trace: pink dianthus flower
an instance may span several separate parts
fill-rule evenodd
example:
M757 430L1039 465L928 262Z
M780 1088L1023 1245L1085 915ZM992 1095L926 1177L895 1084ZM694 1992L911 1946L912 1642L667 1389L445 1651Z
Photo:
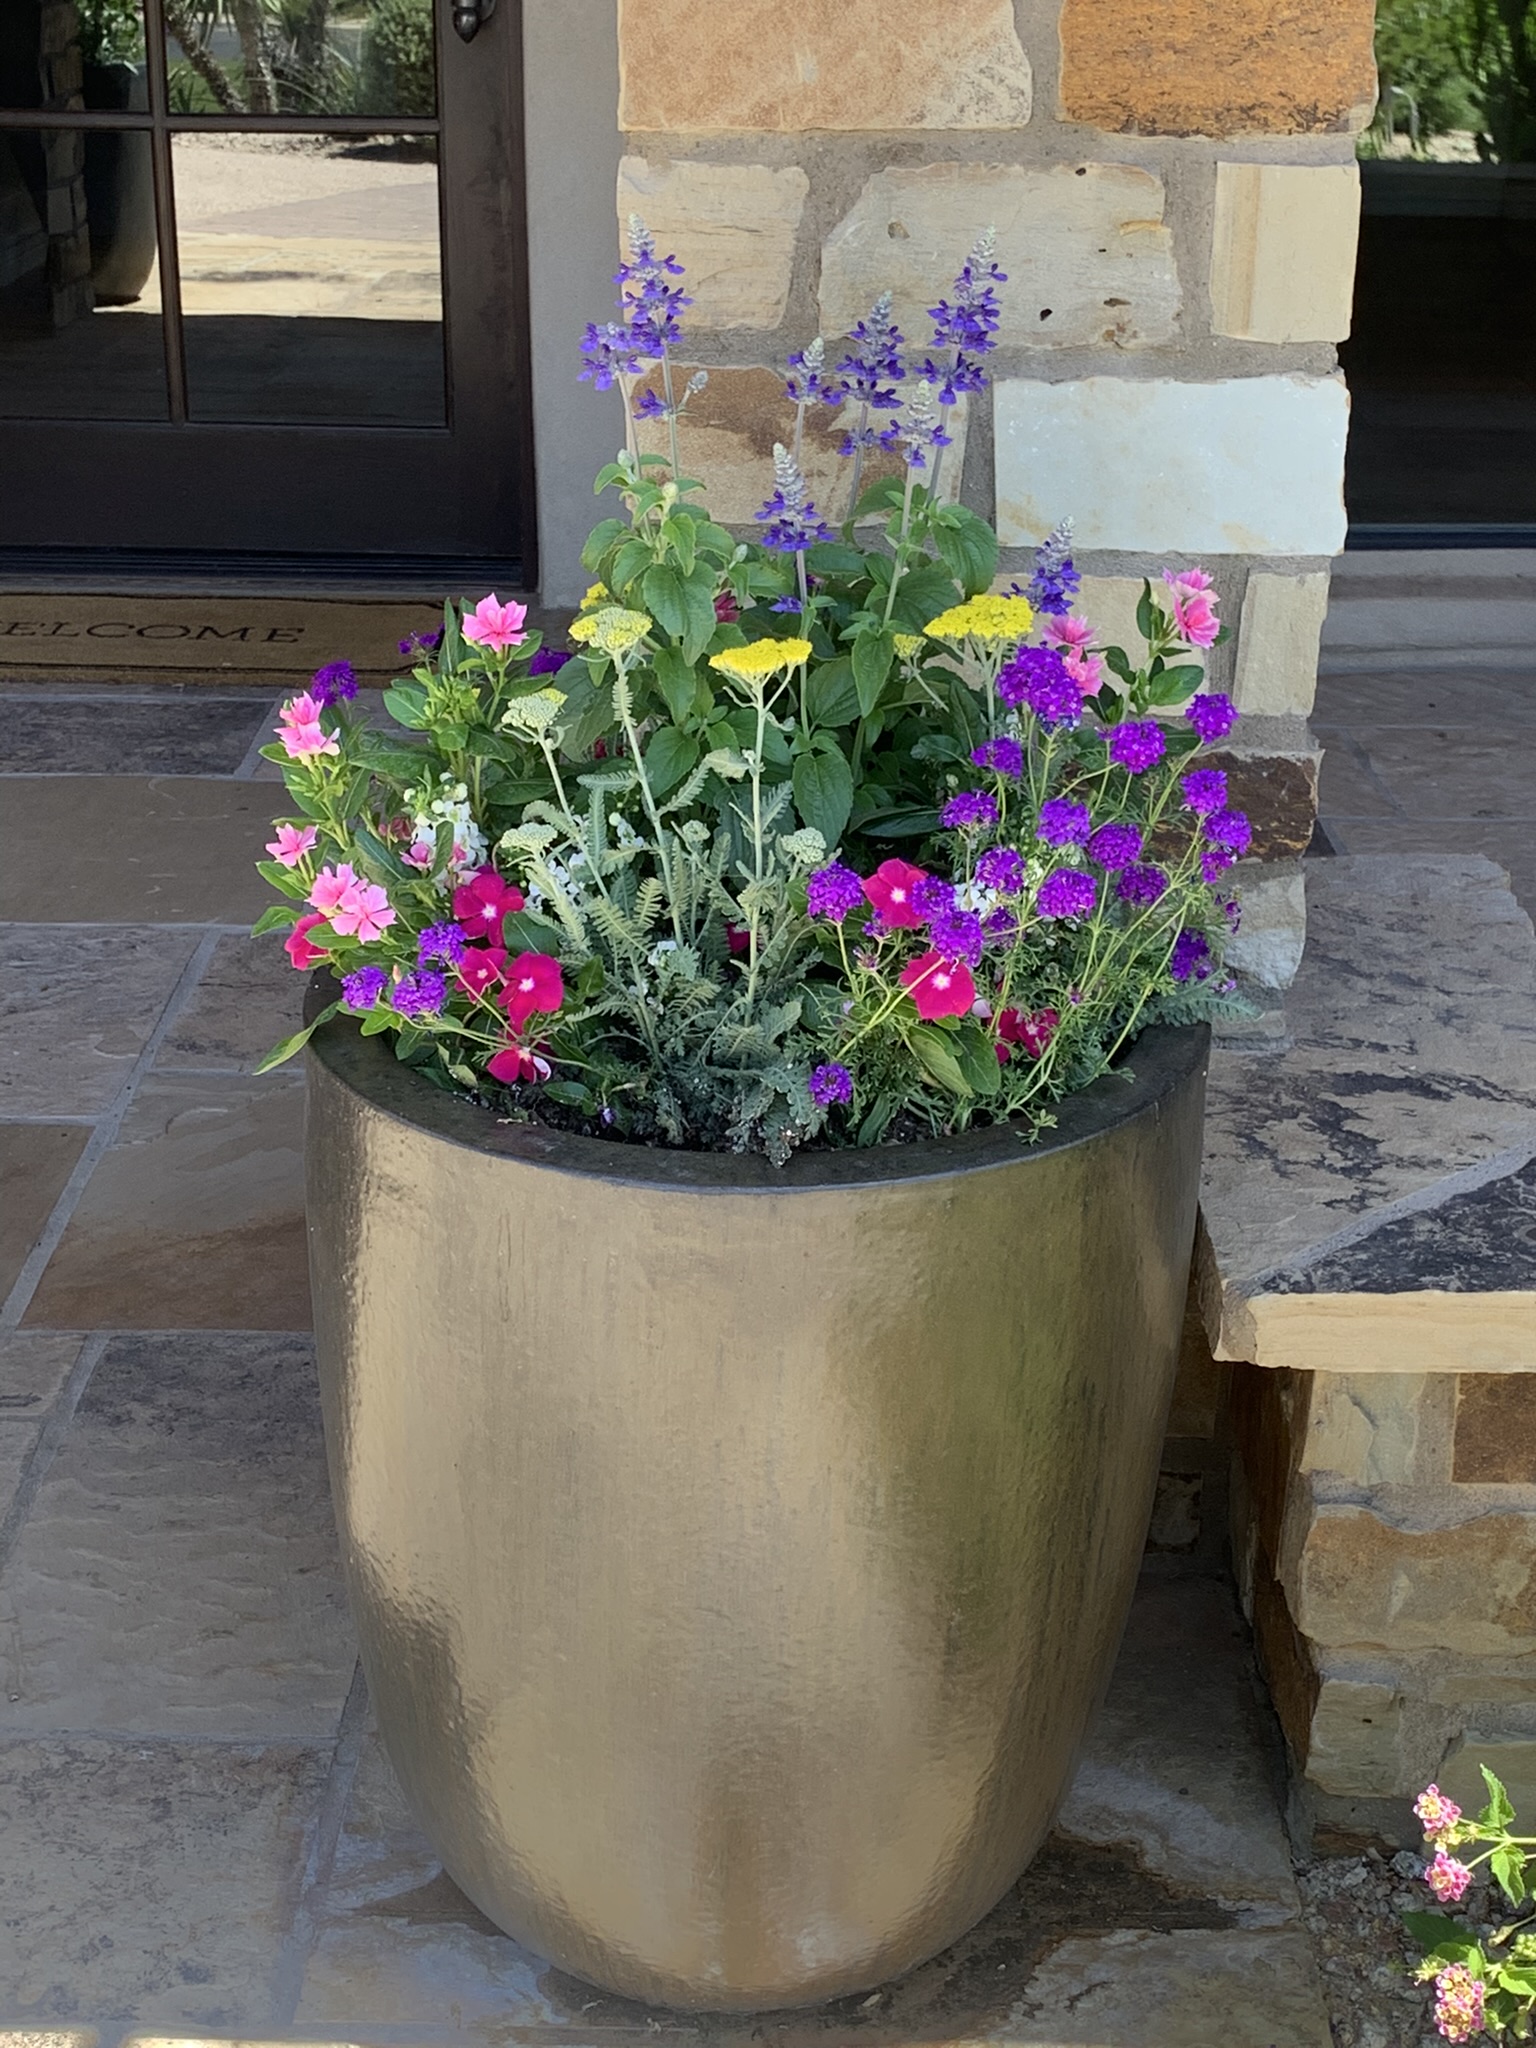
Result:
M301 827L279 822L275 827L277 839L266 843L265 849L274 859L287 868L297 867L305 856L313 849L317 842L317 829L309 824Z
M304 971L327 957L323 949L312 944L307 935L310 931L326 922L326 918L317 912L312 912L300 918L284 942L284 948L296 970Z
M1090 651L1096 632L1089 622L1068 613L1058 617L1047 615L1042 623L1044 641L1060 654L1066 672L1084 697L1097 695L1104 681L1104 662L1101 656Z
M526 606L510 601L503 605L492 592L463 616L462 627L464 638L474 644L485 646L498 653L522 644L527 636L522 630L527 612Z
M1162 575L1170 593L1175 623L1183 640L1192 647L1209 648L1215 641L1220 631L1220 621L1215 610L1219 600L1214 592L1212 579L1204 570L1195 569L1177 573L1165 570Z
M307 692L281 705L279 715L278 737L289 757L297 759L319 754L334 755L339 754L339 745L334 735L327 734L320 723L322 704Z
M329 916L340 904L346 894L359 880L349 862L333 867L328 866L322 869L313 882L308 897L310 905L323 916Z

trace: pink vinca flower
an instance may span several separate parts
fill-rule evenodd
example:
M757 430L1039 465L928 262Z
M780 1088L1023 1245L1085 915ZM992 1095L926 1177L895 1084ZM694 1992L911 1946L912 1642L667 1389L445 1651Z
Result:
M279 714L280 724L277 730L279 740L290 757L295 759L324 754L335 755L340 751L335 735L327 734L320 723L322 706L311 694L305 693L281 705Z
M313 882L308 899L311 906L323 916L329 916L339 905L349 889L359 880L349 862L323 868Z
M1437 1898L1444 1903L1454 1903L1460 1900L1471 1882L1473 1873L1469 1867L1447 1854L1444 1849L1439 1849L1425 1872L1425 1882Z
M453 918L462 926L468 939L486 939L497 945L501 943L503 919L506 915L523 909L526 901L522 891L514 885L505 883L493 869L485 868L469 874L454 891L452 902Z
M355 879L329 917L333 928L341 936L354 936L365 943L375 940L396 920L396 912L390 907L387 893L382 886Z
M285 823L278 823L275 828L277 836L274 841L266 843L265 850L278 862L286 868L296 868L317 843L317 830L312 826L306 825L299 827Z
M1440 1792L1437 1784L1431 1783L1414 1803L1413 1811L1421 1823L1427 1836L1433 1838L1449 1830L1461 1817L1461 1807Z
M863 892L887 928L917 928L925 919L913 906L912 893L927 877L924 870L904 861L892 858L882 863L863 883Z
M1210 648L1221 629L1216 607L1219 600L1214 592L1212 579L1204 570L1194 569L1176 574L1165 570L1163 576L1171 597L1175 622L1182 638L1192 647Z
M997 1026L998 1042L997 1051L1000 1062L1008 1063L1011 1046L1018 1045L1031 1059L1039 1059L1044 1055L1060 1023L1059 1011L1049 1008L1033 1012L1022 1012L1013 1008L1006 1008L998 1015Z
M513 1031L520 1032L532 1014L557 1012L564 1001L563 977L559 961L551 956L530 952L518 954L506 969L506 990L500 1001Z
M327 957L323 949L312 944L307 934L316 927L326 924L326 918L317 912L312 912L300 918L284 942L284 948L296 970L304 971Z
M502 605L493 592L463 616L462 628L465 639L499 653L521 644L527 637L522 629L528 608L513 601Z
M1043 627L1044 641L1061 655L1066 672L1084 697L1097 695L1103 683L1104 665L1102 657L1090 651L1096 630L1086 621L1068 614L1059 617L1047 615Z
M507 952L499 947L469 947L464 951L457 969L457 978L462 988L473 997L481 997L502 983L506 977Z
M920 1017L926 1021L969 1013L977 998L972 973L963 961L951 961L935 950L929 950L901 972L900 981L912 999Z
M519 1044L515 1040L492 1056L487 1066L488 1073L496 1080L509 1084L520 1081L547 1080L552 1070L549 1061L537 1053Z

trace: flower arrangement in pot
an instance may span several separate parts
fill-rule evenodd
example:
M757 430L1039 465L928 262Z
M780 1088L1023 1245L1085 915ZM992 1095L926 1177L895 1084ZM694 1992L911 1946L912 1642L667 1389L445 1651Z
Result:
M1206 1018L1230 1003L1228 872L1250 837L1206 748L1234 723L1199 658L1222 634L1210 578L1188 569L1144 585L1134 656L1080 619L1067 529L1041 546L1026 585L1000 591L995 533L955 498L945 460L998 328L992 237L977 242L915 363L884 296L838 349L816 341L789 362L784 436L754 537L712 520L680 457L704 375L675 373L682 273L634 221L617 322L588 329L585 376L623 392L627 446L597 482L622 500L584 551L592 585L558 650L499 598L454 607L371 719L343 662L286 705L276 745L296 815L279 823L263 871L284 899L263 918L300 969L323 967L304 1027L268 1063L311 1043L310 1229L328 1446L366 1667L391 1759L455 1878L495 1920L568 1968L637 1997L716 2008L799 2003L877 1982L956 1936L1012 1882L1044 1834L1114 1653L1146 1528L1194 1228ZM808 416L838 408L846 473L814 502L802 468Z

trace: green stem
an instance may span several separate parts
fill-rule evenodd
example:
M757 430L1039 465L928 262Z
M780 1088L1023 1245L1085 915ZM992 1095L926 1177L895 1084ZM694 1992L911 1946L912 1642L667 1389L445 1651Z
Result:
M883 616L883 626L888 628L892 616L897 589L906 567L906 560L910 545L910 528L911 506L915 477L915 469L909 464L906 471L900 531L893 562L892 574Z

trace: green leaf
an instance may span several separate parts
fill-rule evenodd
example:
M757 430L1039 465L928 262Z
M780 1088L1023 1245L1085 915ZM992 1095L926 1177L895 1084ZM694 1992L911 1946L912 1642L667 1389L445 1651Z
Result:
M976 1025L967 1023L952 1038L953 1049L966 1079L975 1094L986 1096L998 1093L1002 1082L1002 1068L993 1042Z
M684 637L688 622L688 607L682 581L676 570L665 564L653 564L641 577L641 591L645 608L672 640L681 641Z
M622 596L629 595L634 580L642 575L652 559L651 548L644 542L632 536L618 546L603 578L610 591Z
M561 708L560 721L563 751L569 759L584 760L590 755L596 740L609 730L614 723L611 683L595 686L589 679L580 684L573 683L567 693L567 703Z
M856 1143L861 1147L870 1146L880 1141L900 1106L899 1098L886 1091L878 1097L860 1126Z
M929 563L908 571L898 585L892 615L893 623L905 629L918 630L956 601L955 582L947 568Z
M510 912L503 918L503 943L508 953L530 952L556 954L564 936L560 928L525 910L520 912Z
M864 577L868 573L864 554L855 547L835 542L818 542L807 551L807 568L817 576L847 579Z
M1414 1941L1429 1954L1449 1954L1451 1947L1469 1951L1476 1948L1476 1944L1466 1939L1460 1923L1444 1915L1427 1911L1408 1911L1401 1915L1403 1925Z
M909 838L926 836L938 828L938 812L931 808L902 808L884 812L879 817L864 825L863 830L867 837L881 839Z
M694 571L696 542L694 518L686 510L680 509L662 521L661 538L674 551L681 574L686 578Z
M1134 681L1135 672L1126 654L1117 647L1110 647L1105 652L1105 661L1112 673L1128 686Z
M609 462L598 471L593 487L595 496L605 489L625 481L625 470L619 462ZM626 523L619 520L603 521L602 525L618 525L622 527Z
M1503 1784L1486 1766L1479 1766L1489 1795L1488 1803L1478 1818L1478 1824L1487 1833L1509 1828L1515 1817L1514 1809Z
M360 1034L365 1037L381 1035L394 1027L394 1018L388 1010L380 1008L373 1011L364 1016L360 1025Z
M796 807L802 822L820 832L830 852L839 843L849 817L853 793L851 772L848 763L840 751L819 750L802 755L795 761L792 779Z
M675 723L681 723L689 714L694 704L698 680L696 669L679 647L669 646L660 649L652 659L658 689Z
M591 1100L589 1092L585 1085L576 1081L552 1081L544 1086L543 1093L551 1101L579 1108L583 1107Z
M852 651L852 669L860 713L866 716L874 710L893 664L895 652L894 636L889 630L861 633L854 641Z
M609 517L599 522L590 534L581 554L582 565L591 573L596 574L605 554L629 533L628 521L620 517ZM605 487L600 478L598 489Z
M308 1024L298 1032L282 1040L267 1053L254 1069L255 1074L264 1073L287 1061L304 1047L313 1033L337 1014L341 1006L338 1000L328 1005Z
M682 732L674 725L666 725L657 729L647 742L643 758L645 770L654 794L659 797L676 787L698 762L700 752L698 742Z
M967 598L986 590L997 573L998 543L992 528L965 506L948 507L944 521L934 532L934 546Z
M1136 615L1137 629L1143 639L1149 642L1155 637L1160 621L1153 600L1150 580L1143 580L1143 593L1138 601Z
M290 930L300 912L283 905L273 905L263 912L252 927L251 937L259 937L277 929Z
M398 858L370 828L358 821L351 827L355 856L372 879L384 885L407 878L408 872ZM411 873L409 879L420 880L419 876Z
M720 623L715 611L714 577L711 570L700 568L684 579L682 586L685 608L685 629L682 636L684 653L690 661L696 662L708 647Z
M273 860L263 860L256 863L258 874L286 896L301 901L307 896L309 885L302 881L294 871Z
M807 712L813 724L822 727L837 727L851 724L859 717L860 707L851 658L845 654L815 665L809 671L807 681Z
M1511 1843L1494 1850L1490 1858L1490 1869L1512 1904L1519 1906L1527 1894L1525 1874L1526 1859L1520 1850Z
M383 692L384 706L396 723L411 730L426 730L427 724L425 709L428 694L423 686L412 683L399 683L391 686Z
M946 1089L960 1097L968 1097L973 1091L952 1047L951 1036L929 1025L919 1023L909 1027L906 1033L906 1042L928 1075Z
M1530 1997L1536 1994L1536 1967L1516 1964L1505 1964L1496 1968L1494 1974L1499 1987L1521 1997Z
M895 476L876 480L865 488L854 507L851 517L855 521L876 512L894 510L901 506L903 495L903 481Z

